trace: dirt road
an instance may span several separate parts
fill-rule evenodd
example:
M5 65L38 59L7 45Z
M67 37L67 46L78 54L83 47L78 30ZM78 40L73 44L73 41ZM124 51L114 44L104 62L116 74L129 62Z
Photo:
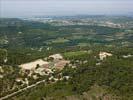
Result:
M41 83L45 82L45 80L41 80L43 81L39 81L34 84L31 85L17 91L12 93L0 98L0 100L3 100L8 99L8 98L13 96L17 94L18 93L19 93L28 89L36 86Z

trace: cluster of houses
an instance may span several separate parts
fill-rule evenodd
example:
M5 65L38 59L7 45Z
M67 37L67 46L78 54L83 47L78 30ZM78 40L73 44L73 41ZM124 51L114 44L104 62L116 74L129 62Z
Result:
M19 65L20 69L21 67L21 72L26 74L31 77L33 77L33 79L37 79L38 78L37 75L38 75L42 76L47 75L47 76L53 74L56 70L60 70L59 71L63 69L65 66L66 65L68 64L71 65L70 63L71 62L62 58L64 57L60 54L55 54L51 55L48 57L44 59L46 60L40 59L36 60L32 62L27 63ZM99 59L102 60L106 59L106 57L111 56L113 55L110 53L104 52L100 52L99 55ZM59 79L57 79L52 76L50 76L49 79L50 80L54 79L55 81L57 80ZM68 76L63 76L67 79L68 79ZM21 80L19 79L15 80L18 82ZM27 85L28 83L29 82L25 81L22 83L26 82ZM97 65L100 64L99 62Z
M97 65L101 65L101 61L105 60L107 57L111 57L113 55L111 53L105 52L100 51L99 54L99 61L95 64Z
M26 73L30 76L34 73L38 74L42 76L45 75L49 75L51 73L55 73L52 71L57 70L61 70L63 69L65 65L70 63L71 62L62 58L64 57L60 54L53 54L55 55L50 55L45 62L43 59L39 59L32 62L27 63L19 65L19 68L20 66L22 72Z
M41 75L49 75L51 72L52 74L54 69L61 70L63 69L65 65L70 63L71 62L62 58L64 57L60 54L54 54L52 55L51 55L45 59L45 62L43 59L39 59L32 62L27 63L19 65L19 66L23 72L24 72L30 75L33 73L37 73ZM110 53L104 52L100 52L99 55L100 60L104 60L106 57L111 56L113 55Z
M59 70L59 71L63 69L65 66L65 65L70 63L71 62L62 58L64 57L60 54L54 54L52 55L48 56L50 57L45 58L45 60L41 59L38 59L32 62L27 63L19 65L20 69L21 68L20 72L22 73L20 74L25 74L34 79L38 79L39 78L38 75L42 76L47 75L47 76L50 75L49 79L50 81L55 80L53 81L62 80L64 78L68 79L68 76L63 76L62 78L58 79L52 76L51 75L55 72L53 71ZM21 82L22 83L27 85L27 87L29 83L28 82L27 78L23 79L24 78L16 78L16 82L19 83Z

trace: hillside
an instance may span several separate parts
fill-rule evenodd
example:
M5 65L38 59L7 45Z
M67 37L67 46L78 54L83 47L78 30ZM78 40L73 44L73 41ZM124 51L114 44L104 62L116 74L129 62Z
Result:
M78 18L68 17L48 19L41 19L37 18L29 19L5 18L0 18L0 92L0 97L11 100L133 100L133 83L132 79L133 75L133 29L132 24L133 20L129 17L114 17L110 16L85 17L79 16Z

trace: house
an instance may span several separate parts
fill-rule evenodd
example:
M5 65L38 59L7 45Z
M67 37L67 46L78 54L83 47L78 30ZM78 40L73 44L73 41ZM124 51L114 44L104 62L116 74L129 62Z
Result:
M49 74L54 72L51 70L52 69L42 67L40 67L34 71L36 72L34 73L37 73L42 76L45 75L49 75Z
M112 56L112 54L110 53L104 52L100 52L99 55L100 60L102 60L106 58L108 56Z
M0 78L1 80L4 76L0 74Z
M28 87L29 83L29 82L27 78L24 79L24 80L21 78L16 78L16 82L19 83L26 84Z
M14 81L18 82L22 82L23 84L23 79L21 78L16 78L16 80Z
M50 55L49 58L53 58L55 60L62 60L63 58L64 57L60 54L53 54L55 55Z
M63 69L65 65L70 63L70 61L65 60L61 60L55 63L55 68L61 70Z
M41 60L43 59L40 59L36 60L32 62L27 63L19 65L19 66L21 69L26 71L27 70L32 71L30 70L35 70L37 66L37 65L42 66L44 66L48 64L48 62Z
M2 66L0 66L0 73L4 73L4 69L3 71Z
M128 58L133 56L133 55L127 54L129 55L123 55L123 58Z

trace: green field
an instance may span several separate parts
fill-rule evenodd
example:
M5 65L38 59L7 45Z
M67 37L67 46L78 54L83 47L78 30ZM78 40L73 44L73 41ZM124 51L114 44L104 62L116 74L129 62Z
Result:
M66 52L63 54L65 58L70 58L78 56L88 55L92 52L90 51L76 51L74 52Z

